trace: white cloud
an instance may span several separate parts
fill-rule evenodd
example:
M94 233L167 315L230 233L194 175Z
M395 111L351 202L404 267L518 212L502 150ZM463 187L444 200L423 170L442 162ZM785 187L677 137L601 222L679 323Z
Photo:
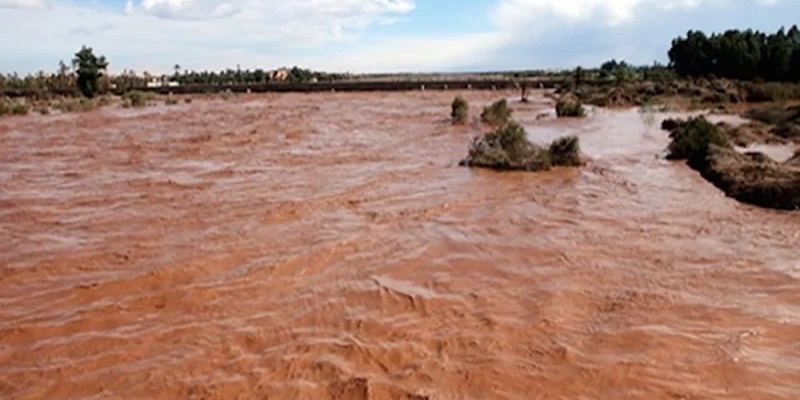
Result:
M635 16L637 9L644 5L656 5L663 9L670 9L678 7L695 7L700 2L710 0L502 0L495 13L495 21L499 24L517 24L519 20L535 20L541 22L569 22L593 20L612 26L632 21Z
M0 8L43 8L47 6L47 0L0 0Z
M164 69L176 63L199 69L215 67L223 63L225 67L237 65L267 68L321 59L312 52L326 49L326 45L356 41L370 26L380 24L415 9L413 0L297 0L291 1L241 0L129 0L122 11L107 8L96 3L64 1L53 2L47 11L16 7L0 14L0 24L8 37L24 38L19 41L0 42L0 52L5 55L0 70L19 69L49 69L61 58L69 58L73 50L85 43L107 55L113 69L136 68ZM219 54L233 54L238 58L221 59ZM42 60L46 57L53 61L34 63L30 60ZM266 62L279 64L258 64Z
M259 19L272 20L285 20L289 18L300 18L309 17L313 19L320 16L324 16L328 18L347 18L355 16L376 16L395 13L405 13L414 9L416 4L411 0L305 0L283 1L257 0L142 0L138 3L129 0L127 10L139 10L160 17L178 19L211 19L229 16L238 13L242 13Z
M485 67L494 68L574 67L578 65L591 66L611 58L622 58L635 63L648 64L655 60L666 61L666 52L672 39L690 29L714 31L736 28L750 28L773 31L783 24L794 22L787 12L793 7L788 0L500 0L491 18L498 30L505 32L514 38L508 45L497 47Z
M142 0L140 6L143 11L160 17L180 19L197 19L218 18L228 16L240 11L243 1L239 0ZM130 12L136 9L133 2L129 0L126 10Z
M787 0L497 0L482 31L455 34L439 28L436 34L419 33L414 25L414 0L128 0L124 9L110 9L96 1L62 0L0 0L0 23L6 36L20 39L0 42L0 70L30 72L40 69L53 70L59 59L67 59L85 43L109 58L113 72L126 68L167 73L175 63L191 69L216 69L229 67L268 68L294 64L321 69L359 71L420 71L466 69L501 69L590 66L609 58L623 58L638 64L664 58L670 40L689 29L718 30L736 27L775 31L781 24L791 24L798 8Z
M499 46L509 43L511 38L507 34L499 33L480 33L464 35L431 38L419 37L389 38L360 46L356 50L345 52L339 56L328 59L319 59L313 64L334 70L353 70L356 65L359 72L412 72L421 70L428 71L442 71L457 66L469 65L479 63Z

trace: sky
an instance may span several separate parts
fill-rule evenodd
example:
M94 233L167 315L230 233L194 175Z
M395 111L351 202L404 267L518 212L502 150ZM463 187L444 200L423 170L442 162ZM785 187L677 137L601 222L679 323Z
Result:
M612 58L640 65L669 61L666 54L672 39L692 29L710 32L750 28L772 32L799 22L800 0L280 0L0 0L0 73L55 71L60 60L68 62L83 44L109 59L112 74L127 70L169 73L176 64L188 70L217 70L227 68L271 69L294 65L317 70L360 73L381 72L462 72L573 68L577 66L592 67Z

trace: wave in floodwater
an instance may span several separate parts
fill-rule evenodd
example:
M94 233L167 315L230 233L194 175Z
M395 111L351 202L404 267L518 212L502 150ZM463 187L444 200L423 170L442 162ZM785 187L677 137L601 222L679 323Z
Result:
M65 116L8 117L0 125L0 398L28 399L129 398L178 399L798 399L800 391L800 214L759 209L732 201L684 165L662 159L668 137L658 126L663 114L595 109L586 120L536 119L552 107L544 97L511 105L535 142L575 133L592 162L582 169L559 169L541 174L500 173L456 167L478 126L452 127L447 119L454 92L259 95L130 112L111 109ZM463 92L474 114L507 92Z

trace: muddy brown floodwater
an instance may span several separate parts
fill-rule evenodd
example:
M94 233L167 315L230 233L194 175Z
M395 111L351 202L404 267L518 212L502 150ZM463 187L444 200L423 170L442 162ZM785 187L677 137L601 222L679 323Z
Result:
M583 169L562 169L540 174L498 173L456 167L478 127L451 127L447 120L454 91L374 94L332 93L246 96L139 110L108 109L80 114L2 118L0 126L0 399L800 399L800 214L765 210L732 201L686 166L660 158L668 136L658 128L661 114L596 110L585 120L536 119L553 107L542 96L513 108L535 142L576 133L592 162ZM479 108L510 92L463 92L477 115Z

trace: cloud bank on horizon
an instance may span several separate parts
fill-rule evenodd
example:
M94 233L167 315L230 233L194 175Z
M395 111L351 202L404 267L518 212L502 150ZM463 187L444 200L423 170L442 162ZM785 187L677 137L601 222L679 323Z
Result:
M0 0L0 25L7 40L0 42L0 52L4 53L0 71L25 73L40 70L53 71L59 60L68 60L83 43L109 58L113 72L128 69L167 72L176 64L195 70L235 67L272 69L281 66L299 65L321 70L363 72L397 72L500 70L594 66L612 57L638 64L664 62L671 39L693 28L709 32L735 28L751 28L769 31L791 25L800 13L800 4L795 0L486 0L466 2L457 0L153 0Z

